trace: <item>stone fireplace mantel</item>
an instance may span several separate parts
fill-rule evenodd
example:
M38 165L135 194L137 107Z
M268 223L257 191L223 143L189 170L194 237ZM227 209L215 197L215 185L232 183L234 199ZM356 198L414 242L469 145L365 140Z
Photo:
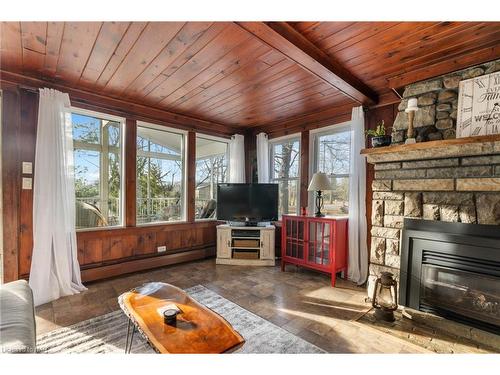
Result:
M500 135L489 135L487 136L481 136L453 139L424 142L406 145L399 145L376 148L363 149L360 153L367 157L367 162L371 164L399 161L421 160L467 156L485 155L490 154L500 153Z

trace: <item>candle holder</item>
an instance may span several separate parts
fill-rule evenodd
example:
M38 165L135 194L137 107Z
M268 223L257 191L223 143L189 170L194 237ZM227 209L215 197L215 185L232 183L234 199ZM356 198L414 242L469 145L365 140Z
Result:
M414 121L415 113L418 109L417 100L416 98L412 98L408 100L408 105L405 111L408 115L408 123L407 138L405 142L405 144L412 144L416 143L416 139L414 137Z
M177 320L178 310L174 309L168 309L163 312L164 323L172 326L176 326Z

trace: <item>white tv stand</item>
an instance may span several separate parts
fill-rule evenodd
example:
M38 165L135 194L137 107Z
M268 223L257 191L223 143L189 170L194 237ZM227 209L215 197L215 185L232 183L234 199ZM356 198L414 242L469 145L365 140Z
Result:
M275 227L271 225L257 227L243 226L232 226L225 224L217 226L217 253L216 264L235 265L275 266Z

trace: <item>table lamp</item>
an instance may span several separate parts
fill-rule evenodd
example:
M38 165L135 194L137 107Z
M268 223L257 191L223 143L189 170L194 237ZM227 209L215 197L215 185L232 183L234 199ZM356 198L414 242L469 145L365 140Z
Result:
M332 190L331 184L329 179L326 173L318 172L313 175L307 191L316 191L316 196L315 200L316 210L315 217L324 217L325 215L321 213L321 209L323 205L322 191Z
M408 104L406 109L405 110L405 111L408 115L409 125L408 123L407 138L404 144L411 144L416 143L416 139L414 137L414 129L413 125L415 113L418 109L417 100L417 98L412 98L408 100Z

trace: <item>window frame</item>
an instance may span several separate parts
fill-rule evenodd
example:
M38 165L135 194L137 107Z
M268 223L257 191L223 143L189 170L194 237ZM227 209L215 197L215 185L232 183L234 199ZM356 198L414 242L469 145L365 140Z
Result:
M163 131L176 134L182 136L182 147L181 151L182 159L182 169L181 188L182 192L181 197L182 204L181 211L181 219L169 221L164 220L151 222L141 223L137 222L137 195L135 199L136 217L136 227L142 227L162 225L172 225L186 223L188 222L187 214L188 210L188 202L187 200L188 196L187 191L188 183L187 185L188 173L187 169L188 147L188 131L181 129L174 128L145 121L136 121L136 131L140 127L146 127L160 131ZM138 133L135 140L136 156L134 162L136 167L135 186L136 193L138 188L137 179L137 160L138 154L137 145ZM150 157L154 157L154 153L151 153ZM162 156L165 160L169 159Z
M309 173L310 179L318 170L319 159L318 156L318 144L320 136L331 135L350 131L352 136L352 130L351 121L345 122L324 127L310 131L310 156ZM315 199L314 192L308 192L308 212L315 212ZM339 178L345 177L349 178L349 185L351 180L351 171L347 174L326 175L330 178L332 177ZM350 158L352 155L352 143L351 141L350 154Z
M286 179L274 178L274 146L278 144L283 143L290 140L298 142L299 149L298 173L297 177L289 178L288 181L296 181L297 191L296 190L297 198L296 211L295 215L300 215L300 192L301 170L301 152L302 148L301 137L301 132L292 134L280 137L269 139L269 183L278 183L278 185L280 181L284 181ZM278 212L278 221L280 221L283 214ZM285 213L285 215L290 215L289 213Z
M194 170L195 178L195 190L193 193L194 197L196 194L196 170L197 172L196 164L197 160L196 155L196 140L199 138L225 143L226 145L227 171L226 169L227 180L229 180L230 172L230 139L201 133L195 133L195 172ZM194 222L203 222L218 221L217 217L211 218L196 218L196 214L195 212ZM196 203L196 196L195 201Z
M125 189L125 128L126 118L97 111L71 106L70 111L71 116L74 114L92 117L104 120L114 121L119 123L120 133L120 149L115 153L119 155L120 159L120 183L119 206L120 212L119 217L120 225L111 225L100 227L93 227L76 229L76 232L83 232L101 230L119 229L126 227L125 218L125 202L126 198ZM94 144L77 141L73 138L73 157L75 150L95 151L98 152L102 155L110 152L110 149L115 149L107 144L103 145L105 137L102 137L102 130L101 135L100 144ZM103 158L101 157L99 162L100 176L100 191L101 189L101 179L103 175ZM103 148L107 148L106 152ZM109 160L109 154L107 158Z

